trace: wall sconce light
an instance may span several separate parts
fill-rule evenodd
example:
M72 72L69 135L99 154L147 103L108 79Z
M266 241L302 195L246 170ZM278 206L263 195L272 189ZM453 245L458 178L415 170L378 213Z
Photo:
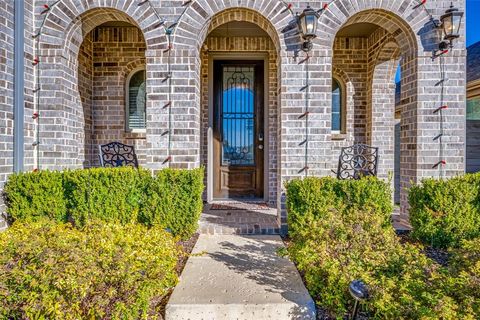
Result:
M316 37L316 33L319 15L318 13L309 6L303 10L303 12L298 16L297 21L300 32L302 37L304 41L302 48L306 53L311 50L313 46L311 40Z
M444 39L439 45L439 50L446 50L448 47L453 48L453 40L460 36L459 32L464 12L459 11L459 9L453 6L452 2L450 8L446 10L445 14L441 16L440 21L441 21L439 26L442 30L444 35Z

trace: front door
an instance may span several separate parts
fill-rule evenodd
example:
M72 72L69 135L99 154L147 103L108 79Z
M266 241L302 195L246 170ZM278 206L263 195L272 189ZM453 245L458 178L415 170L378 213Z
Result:
M263 198L264 140L263 108L264 96L264 70L263 61L222 61L216 60L214 64L214 110L213 133L214 167L214 199L239 198Z

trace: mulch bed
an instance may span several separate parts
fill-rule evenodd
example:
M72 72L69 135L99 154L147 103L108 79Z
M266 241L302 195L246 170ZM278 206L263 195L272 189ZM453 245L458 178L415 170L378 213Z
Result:
M180 276L195 245L198 239L199 235L200 234L196 233L189 239L184 241L179 241L178 244L183 248L184 254L180 258L177 264L176 269L177 274ZM165 309L167 304L170 297L173 292L173 287L166 296L162 297L162 301L160 303L160 309L161 315L158 320L165 318Z
M425 246L423 252L426 256L434 261L440 265L445 267L449 265L448 264L450 257L449 253L445 249L434 248L430 246ZM411 238L410 232L406 231L397 231L397 235L402 243L407 243L418 244L417 240Z

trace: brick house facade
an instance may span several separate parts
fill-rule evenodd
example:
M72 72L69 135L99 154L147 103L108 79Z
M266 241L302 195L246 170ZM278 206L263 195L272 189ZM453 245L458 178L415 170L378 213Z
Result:
M98 166L97 144L115 140L136 146L141 166L155 170L167 167L182 168L207 167L205 200L212 201L220 184L249 183L259 184L261 198L278 209L280 224L286 225L283 184L290 179L307 176L331 176L337 165L340 148L359 142L379 147L379 177L391 180L395 165L395 124L399 122L399 170L401 214L407 215L407 187L425 177L449 177L465 172L465 27L462 21L460 37L448 54L432 59L441 37L431 18L438 19L451 4L445 0L427 1L424 7L414 0L332 0L319 16L317 34L307 60L295 22L295 15L308 6L323 8L325 1L292 1L291 6L282 0L195 0L191 1L89 0L25 0L24 5L24 118L22 158L24 170L77 168ZM250 61L259 61L263 69L254 74L262 78L255 97L261 94L260 111L244 112L232 139L236 140L240 132L248 132L256 142L240 147L241 155L252 151L263 165L261 170L253 171L234 173L221 170L215 163L227 151L216 151L218 116L215 61L238 62L235 68L247 68ZM0 187L14 169L14 129L14 0L0 2L0 91ZM145 127L137 130L127 130L128 80L133 72L143 68L145 72L146 108ZM395 73L399 64L401 68L401 86L399 107L395 108ZM445 120L442 140L434 139L440 131L440 116L434 112L442 103L449 106L443 113ZM443 68L448 76L443 86L437 86ZM332 100L338 97L341 110L332 109ZM460 10L465 11L465 1L452 1ZM334 129L332 112L340 127ZM247 128L251 120L257 129ZM446 165L434 166L443 159Z

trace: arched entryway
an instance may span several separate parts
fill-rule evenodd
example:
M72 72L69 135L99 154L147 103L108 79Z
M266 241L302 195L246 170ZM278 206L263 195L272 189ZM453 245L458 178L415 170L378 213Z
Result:
M208 200L242 199L267 201L270 205L275 206L277 201L278 177L277 151L278 141L278 80L280 69L280 64L278 59L279 41L269 21L257 12L247 9L237 8L223 11L213 17L208 27L208 32L201 51L201 92L202 119L201 128L201 162L207 169L206 183Z
M417 147L415 134L417 125L417 60L418 50L416 37L411 28L400 18L391 12L375 9L358 13L348 19L341 29L337 32L333 48L333 77L342 72L354 88L355 96L351 101L348 92L344 94L348 96L343 99L342 112L346 113L343 117L353 119L351 123L347 121L341 136L337 140L337 146L346 146L352 143L365 143L379 148L378 177L391 181L393 189L400 188L400 202L403 213L407 210L407 189L411 182L416 180L416 167ZM395 97L395 77L399 61L402 69L401 78L402 84L400 114L401 121L400 148L401 152L399 185L395 185L395 112L396 108Z
M140 163L144 164L146 160L146 71L145 52L146 46L142 31L135 25L123 21L116 20L105 22L97 26L85 35L78 56L78 92L84 115L83 131L85 167L99 166L98 145L116 141L135 146L137 157ZM81 127L77 135L82 136ZM79 153L82 154L81 145Z
M146 128L136 132L128 127L128 115L126 111L128 104L128 86L125 82L133 77L132 72L144 70L144 77L149 67L144 55L147 49L152 50L165 41L164 32L150 32L157 16L150 5L142 6L131 12L125 2L120 1L113 3L111 8L99 2L89 2L79 6L70 0L64 0L55 4L48 12L38 37L38 69L36 99L39 116L38 127L38 163L42 169L54 169L88 167L98 165L97 152L98 144L113 140L117 140L138 146L141 161L145 163ZM147 117L143 114L132 114L130 118L136 117L142 127L145 127ZM153 86L142 86L147 90L143 104L151 105L154 99L146 99Z

